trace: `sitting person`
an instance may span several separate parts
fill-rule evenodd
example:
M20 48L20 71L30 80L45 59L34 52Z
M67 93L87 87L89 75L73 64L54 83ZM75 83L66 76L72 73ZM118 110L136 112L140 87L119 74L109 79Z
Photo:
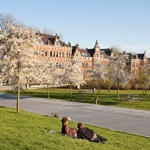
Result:
M67 118L68 117L63 117L61 121L62 123L62 133L69 136L74 137L76 138L77 136L77 129L75 129L71 127L68 126L69 117Z
M94 131L88 128L85 128L83 124L82 123L78 123L77 138L80 139L85 139L92 142L105 143L103 142L107 141L107 139L95 133L94 132Z

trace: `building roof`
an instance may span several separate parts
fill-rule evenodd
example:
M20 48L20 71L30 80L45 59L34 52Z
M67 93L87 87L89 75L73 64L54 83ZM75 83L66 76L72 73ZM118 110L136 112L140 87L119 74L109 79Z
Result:
M143 60L144 58L144 54L138 54L138 58Z
M109 56L111 55L111 49L110 48L106 48L104 49L100 49L102 52Z
M72 46L72 54L73 56L76 50L76 46Z
M41 39L43 42L43 44L50 45L55 45L56 38L57 39L59 39L59 42L60 46L68 46L69 48L69 45L68 45L64 42L60 40L58 35L57 34L54 36L50 34L45 34L41 33L40 36L41 34Z
M93 57L95 51L94 47L93 49L86 49L87 51L90 55L90 57Z
M48 44L53 45L54 44L54 40L51 39L55 39L53 38L55 37L49 34L39 34L41 35L41 39L43 42L43 44Z
M129 59L136 59L136 54L129 53Z
M80 53L83 57L91 57L90 53L86 50L88 49L79 49Z
M143 60L144 58L144 54L140 54L132 53L128 53L129 59L138 59Z

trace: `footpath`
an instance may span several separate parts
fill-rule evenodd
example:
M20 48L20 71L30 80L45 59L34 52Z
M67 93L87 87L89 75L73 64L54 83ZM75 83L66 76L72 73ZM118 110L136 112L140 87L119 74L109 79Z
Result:
M91 104L80 103L76 102L71 102L60 100L49 99L30 97L21 97L20 104L21 110L23 110L39 114L47 115L51 116L53 111L54 112L59 113L61 117L70 117L72 121L79 122L92 125L110 129L113 130L134 134L147 137L150 137L150 111L138 110L133 109L121 108ZM16 108L16 95L4 94L0 93L0 106L5 106L9 107Z

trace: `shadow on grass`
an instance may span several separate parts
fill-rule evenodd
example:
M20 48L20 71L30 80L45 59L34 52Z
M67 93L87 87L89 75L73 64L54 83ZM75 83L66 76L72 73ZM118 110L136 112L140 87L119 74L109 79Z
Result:
M105 102L100 102L101 105L118 105L120 103L118 102L109 101Z
M0 106L0 108L7 108L4 106Z

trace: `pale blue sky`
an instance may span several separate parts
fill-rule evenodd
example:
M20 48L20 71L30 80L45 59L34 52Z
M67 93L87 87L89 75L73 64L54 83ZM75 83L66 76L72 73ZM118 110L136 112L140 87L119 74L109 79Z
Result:
M109 48L113 46L117 46L124 50L128 52L144 53L145 50L150 58L150 0L23 0L0 0L0 13L5 13L12 14L16 19L21 21L27 26L38 27L41 31L45 28L52 30L63 35L63 40L66 42L70 41L73 46L78 43L81 48L93 48L97 39L101 48Z

